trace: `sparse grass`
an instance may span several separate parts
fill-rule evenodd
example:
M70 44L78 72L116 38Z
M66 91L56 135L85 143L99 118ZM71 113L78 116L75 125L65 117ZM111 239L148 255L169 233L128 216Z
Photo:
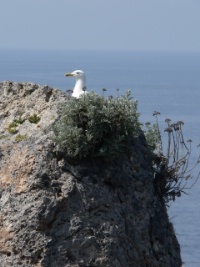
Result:
M18 134L15 138L15 139L16 142L20 142L28 138L27 137L26 135L22 135Z
M28 117L28 121L31 123L37 124L40 120L40 117L35 114L33 114L33 115Z
M20 117L18 117L20 118L13 121L17 124L23 124L25 120Z
M18 125L16 122L11 122L13 123L10 123L7 129L7 131L11 134L16 134L18 132L16 128Z
M20 118L22 117L19 117L19 119L15 119L12 123L10 123L7 129L10 134L16 134L18 132L17 127L19 125L24 123L22 122L26 121Z

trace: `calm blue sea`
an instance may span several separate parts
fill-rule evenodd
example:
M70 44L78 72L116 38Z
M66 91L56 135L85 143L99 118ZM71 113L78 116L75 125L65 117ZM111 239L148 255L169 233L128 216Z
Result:
M200 142L200 53L179 53L139 52L113 52L49 50L5 50L0 50L0 81L8 80L20 82L29 81L43 85L47 84L60 89L64 91L73 88L74 82L73 78L66 78L63 74L77 69L81 69L85 71L87 78L87 90L93 90L101 95L102 88L107 88L107 95L117 95L116 89L119 89L121 94L130 89L134 97L138 100L142 123L148 121L155 122L152 114L155 110L161 112L160 121L161 128L165 126L163 122L166 118L170 118L175 122L179 120L185 121L184 131L185 139L193 139L193 155L190 162L194 162L199 152L196 147ZM182 251L182 257L186 267L200 267L200 203L199 199L200 187L200 180L198 180L194 187L188 190L188 195L184 195L171 205L169 209L169 216L174 225L175 229ZM193 174L197 176L197 169Z

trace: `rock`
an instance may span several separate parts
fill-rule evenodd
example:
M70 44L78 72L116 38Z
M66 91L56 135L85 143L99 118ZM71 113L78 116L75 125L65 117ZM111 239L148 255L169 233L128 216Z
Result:
M136 139L133 144L133 153L112 164L97 160L92 161L85 159L72 164L66 160L64 156L58 156L54 151L54 145L50 138L51 132L50 128L52 124L58 117L57 106L59 102L68 101L66 95L59 90L30 83L15 83L6 81L0 84L0 227L0 266L35 267L127 267L181 267L180 248L171 223L169 221L165 205L155 191L150 155L143 136ZM29 121L31 116L35 119L40 118L36 124Z

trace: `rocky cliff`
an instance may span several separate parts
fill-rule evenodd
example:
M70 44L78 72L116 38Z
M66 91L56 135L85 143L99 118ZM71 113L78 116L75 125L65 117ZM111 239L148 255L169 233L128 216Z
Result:
M49 137L51 133L51 126L58 116L57 111L57 103L69 100L66 95L60 91L46 86L40 86L30 83L15 83L6 81L0 84L0 266L5 267L48 267L96 267L181 267L180 249L172 225L169 221L165 205L155 192L150 155L143 136L134 141L132 154L126 156L121 160L112 164L108 164L99 160L83 160L72 164L66 160L64 155L59 155L54 152L54 145Z

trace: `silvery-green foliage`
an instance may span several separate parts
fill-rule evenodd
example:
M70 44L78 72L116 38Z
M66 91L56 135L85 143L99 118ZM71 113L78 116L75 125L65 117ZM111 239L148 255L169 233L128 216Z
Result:
M158 127L157 123L155 123L151 125L150 123L146 123L147 131L145 133L145 137L148 145L151 151L154 152L155 150L160 151L161 149L161 142L162 142L160 138L161 138L160 132Z
M119 155L127 150L131 141L138 133L140 129L140 124L138 120L139 114L137 111L137 101L132 101L130 94L130 90L124 96L115 98L106 98L102 96L94 94L93 92L87 94L78 99L76 98L72 98L68 101L61 104L59 108L60 114L60 118L53 127L54 134L53 139L57 144L59 150L64 151L68 157L75 158L82 158L90 156L94 157L115 158L119 157Z

